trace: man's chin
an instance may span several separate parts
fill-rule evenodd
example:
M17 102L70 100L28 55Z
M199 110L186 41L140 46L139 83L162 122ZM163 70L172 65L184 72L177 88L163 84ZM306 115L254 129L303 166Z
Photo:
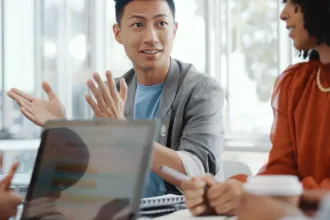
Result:
M164 62L158 61L143 61L145 62L141 62L139 66L141 66L139 67L145 71L150 71L155 70L161 68L164 64Z

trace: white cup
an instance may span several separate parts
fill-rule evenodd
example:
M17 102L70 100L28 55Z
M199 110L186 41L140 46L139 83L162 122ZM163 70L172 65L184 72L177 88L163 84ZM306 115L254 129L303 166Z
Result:
M296 176L286 175L261 175L249 177L247 181L244 185L244 190L249 193L262 196L267 196L282 200L290 203L298 207L299 202L299 198L303 191L303 187L299 180Z

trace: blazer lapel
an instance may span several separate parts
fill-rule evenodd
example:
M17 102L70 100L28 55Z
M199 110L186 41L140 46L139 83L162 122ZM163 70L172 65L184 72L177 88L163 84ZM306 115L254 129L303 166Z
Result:
M169 71L165 79L159 106L157 114L157 118L164 118L171 108L177 93L180 76L180 68L179 64L175 60L171 58L170 66ZM128 88L128 94L126 103L125 108L125 117L130 118L134 118L134 109L135 99L137 84L136 76L133 69L122 76L125 78Z
M134 117L134 109L136 90L137 84L136 77L133 69L126 74L124 75L128 88L127 100L125 105L124 114L126 118L130 118L133 119Z
M180 75L181 75L180 71L180 67L178 63L173 59L171 58L170 66L169 71L165 80L163 88L159 106L157 114L157 118L164 118L171 108L178 90Z

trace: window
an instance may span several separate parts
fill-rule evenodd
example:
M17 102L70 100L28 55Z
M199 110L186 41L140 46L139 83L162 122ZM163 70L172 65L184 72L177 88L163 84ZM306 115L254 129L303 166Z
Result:
M34 126L23 117L17 105L6 97L6 92L12 87L17 87L31 94L35 94L35 88L34 55L34 15L33 0L19 1L21 0L4 0L3 5L4 16L3 23L3 72L2 76L3 84L3 101L2 105L3 117L2 138L8 138L29 137L36 135Z
M32 95L39 97L47 98L41 87L41 82L45 80L50 83L56 93L62 101L66 108L67 117L73 119L81 119L89 117L89 109L83 95L88 91L86 84L87 79L91 76L92 71L98 68L93 55L96 47L92 44L95 39L94 31L90 28L96 26L91 22L96 22L95 19L90 19L90 14L96 14L92 11L96 8L94 1L88 0L64 1L50 0L40 1L28 0L24 1L18 0L5 0L3 4L3 38L4 46L2 50L4 63L2 67L3 71L1 80L4 80L4 86L1 105L2 117L3 121L2 126L1 138L38 138L41 130L33 124L23 117L16 103L6 97L6 92L12 87L16 87ZM104 58L104 53L99 55Z
M279 67L279 32L278 28L279 22L278 9L279 1L275 0L268 1L254 0L230 0L222 1L226 16L222 20L221 48L222 48L221 60L222 64L221 73L221 82L225 89L226 93L226 98L225 115L227 128L227 132L234 134L247 135L251 134L268 135L272 121L272 114L270 106L271 95L274 82L280 72Z
M3 71L4 73L3 66L3 34L4 34L3 30L4 14L3 5L3 1L1 1L0 4L0 42L0 70L1 74L0 81L0 89L1 93L0 98L0 133L2 137L3 135L3 122L2 118L3 112L3 107L4 99L3 101L4 96L3 83Z
M184 62L191 63L195 66L198 71L204 72L206 71L205 54L205 29L204 6L204 0L198 0L180 1L180 0L175 2L176 4L176 21L178 22L178 26L177 35L173 46L172 57L180 60Z
M122 75L133 67L131 62L128 57L127 57L125 52L123 46L116 41L112 30L113 24L117 23L116 20L114 7L115 9L114 1L108 0L106 1L107 5L107 9L106 16L107 20L106 31L106 36L107 40L106 47L107 45L106 59L107 63L106 64L107 70L111 71L114 77L118 77L122 76Z
M69 1L46 0L42 6L43 17L41 26L42 52L41 58L43 63L41 71L44 80L51 82L56 92L66 107L68 117L72 119L80 119L89 117L84 95L87 91L86 81L91 75L92 68L91 59L93 50L87 46L92 46L89 33L94 33L90 31L89 8L90 1L83 0Z
M223 0L216 3L210 3L215 19L219 23L215 23L215 39L219 42L215 51L212 55L218 58L218 63L214 64L215 68L214 77L219 80L224 88L226 96L224 111L224 116L226 128L224 160L240 161L250 166L253 174L256 174L259 170L267 161L269 152L271 145L269 136L273 119L273 116L270 101L274 83L279 74L292 62L293 56L291 45L284 22L280 21L279 15L283 7L278 0L263 1L261 0Z

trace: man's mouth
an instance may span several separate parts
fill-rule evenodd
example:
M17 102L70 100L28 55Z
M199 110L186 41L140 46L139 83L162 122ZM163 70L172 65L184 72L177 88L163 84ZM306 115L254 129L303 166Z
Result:
M143 50L139 52L150 55L157 54L159 52L161 52L161 50L153 49L155 50Z

